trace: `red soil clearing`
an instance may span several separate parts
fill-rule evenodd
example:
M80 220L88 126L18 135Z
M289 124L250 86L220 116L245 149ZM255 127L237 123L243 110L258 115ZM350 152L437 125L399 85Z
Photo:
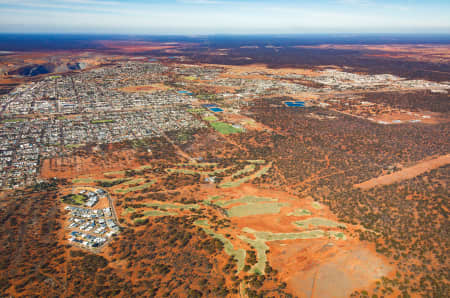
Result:
M362 183L354 185L354 187L358 187L362 189L369 189L381 185L388 185L396 182L413 178L421 174L426 172L440 167L450 163L450 153L430 160L423 161L413 166L406 168L394 173L386 175L371 179Z

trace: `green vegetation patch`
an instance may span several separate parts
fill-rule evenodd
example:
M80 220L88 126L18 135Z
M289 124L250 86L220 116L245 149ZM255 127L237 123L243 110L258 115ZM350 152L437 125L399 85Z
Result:
M197 80L197 77L193 76L184 76L184 79L189 80L193 81L191 80Z
M292 212L286 215L291 216L305 216L312 215L312 212L306 209L297 209Z
M335 240L345 240L347 239L345 234L343 232L335 231L329 231L328 233L330 237L334 237Z
M188 175L196 175L201 174L198 171L186 169L167 169L167 172L172 173L180 173Z
M203 117L203 120L210 122L214 122L219 120L218 119L216 116L212 115L208 116Z
M247 160L248 163L255 164L264 164L267 162L264 160Z
M271 165L264 167L260 169L260 170L255 173L255 178L258 178L262 176L263 175L264 175L270 170L271 166Z
M152 181L138 186L126 188L127 189L119 189L115 190L116 193L125 194L136 191L145 189L153 185L156 181L154 180Z
M79 148L85 146L85 144L71 144L64 146L68 149L74 149Z
M238 171L232 175L232 179L233 178L237 177L243 174L247 174L254 171L255 169L255 165L253 164L249 164L251 165L246 165L244 168L244 169Z
M237 187L244 183L245 183L255 178L256 178L260 177L268 172L271 166L272 165L269 165L259 170L254 174L252 176L248 176L235 181L222 183L220 186L222 188L228 188Z
M123 170L121 171L116 171L106 172L102 174L105 176L114 176L125 175L127 172L127 170ZM133 170L129 170L132 171L137 172L142 171L148 169L152 169L153 167L149 165L145 165Z
M243 268L245 264L246 251L243 249L234 249L234 247L230 240L225 237L221 234L216 233L212 230L204 226L200 225L199 225L205 232L207 234L211 236L216 239L220 240L223 243L225 252L230 256L232 256L237 262L237 269L239 273Z
M120 178L116 179L105 179L95 180L95 182L98 186L105 187L113 187L113 186L121 184L130 180L131 179L125 179Z
M106 172L102 174L106 177L111 176L115 176L124 175L125 173L125 171L114 171L110 172Z
M213 201L215 201L219 200L223 198L223 196L219 195L215 195L217 196L213 196L208 198L204 200L203 199L203 203L209 205L213 204Z
M315 226L334 227L338 227L345 228L346 226L347 225L343 224L324 218L310 218L308 219L294 222L293 224L299 227L307 229L311 226Z
M278 214L282 207L289 205L288 203L253 203L249 204L243 205L233 207L226 211L229 217L242 217L255 215L270 214Z
M123 216L124 214L124 216L128 214L136 212L135 211L135 209L131 207L127 207L122 213Z
M296 233L277 233L257 231L249 228L244 228L243 231L249 233L253 234L256 238L261 239L265 241L279 241L283 240L306 239L310 239L321 238L327 236L326 232L322 230L314 230Z
M111 123L115 122L115 120L113 119L102 119L98 120L91 120L91 124L96 124Z
M177 209L181 210L194 209L198 209L199 207L199 205L195 204L184 204L182 205L161 203L155 202L154 203L150 203L144 204L148 207L156 207L164 209Z
M226 200L224 200L218 201L213 204L215 204L219 206L224 207L234 204L239 203L251 204L252 203L271 202L275 202L278 200L271 198L252 196L245 196L238 199Z
M140 167L139 166L138 170L144 170L151 169L154 167L150 165L144 165Z
M195 114L201 114L205 112L206 110L202 108L191 108L193 109L188 109L188 112Z
M212 167L217 166L217 163L213 163L206 162L202 163L178 163L177 166L193 166L205 168L206 167Z
M220 187L223 188L228 188L237 187L241 185L241 184L246 182L251 179L248 179L243 178L239 180L234 182L227 182L220 184Z
M242 129L237 128L227 123L221 122L210 122L210 125L217 131L222 134L226 135L236 133L241 133L242 131Z
M138 179L134 179L124 182L123 185L132 185L139 184L145 181L145 179L143 178L136 178Z
M225 171L229 169L228 168L226 169L219 169L212 171L203 171L187 169L167 169L166 171L170 173L182 173L188 175L209 175L209 176L217 174Z
M73 178L72 183L76 184L85 183L90 183L94 182L94 179L90 178L76 178L78 179L74 179Z
M211 200L218 200L224 197L221 195L217 195L215 196L210 197Z
M264 240L258 239L254 240L246 237L244 236L238 236L240 239L246 242L256 250L258 259L257 258L257 263L251 268L250 272L256 274L264 274L267 260L266 250L267 252L269 249Z
M310 205L312 205L312 207L319 210L323 208L323 207L320 203L316 202L314 202Z
M79 194L70 194L62 197L62 202L67 204L74 205L84 205L84 203L86 203L88 199L86 196Z
M11 119L5 119L1 120L1 123L10 123L19 122L23 122L27 121L27 119L21 118L15 118Z
M207 219L204 219L200 220L196 220L194 223L195 225L205 227L209 227L210 225Z
M179 215L175 212L172 212L156 210L155 210L144 211L143 215L147 217L162 216L172 216Z

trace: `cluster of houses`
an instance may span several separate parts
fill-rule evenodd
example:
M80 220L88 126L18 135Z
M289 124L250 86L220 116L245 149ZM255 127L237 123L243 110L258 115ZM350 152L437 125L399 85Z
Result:
M38 182L38 172L42 160L70 153L73 149L86 144L106 144L141 138L159 137L161 131L198 128L205 127L204 123L196 119L187 111L193 98L190 94L181 94L173 90L160 91L152 93L142 92L124 92L120 88L163 82L169 79L164 73L168 68L158 63L145 63L129 62L65 76L47 77L41 81L20 86L10 93L0 97L0 110L5 118L0 124L0 188L18 188Z
M112 236L119 232L119 227L112 216L111 210L109 207L102 209L91 209L73 206L67 206L64 208L70 212L69 223L67 227L70 231L69 241L87 248L96 248L101 246L107 242Z
M396 90L413 88L416 89L422 89L445 90L450 89L450 84L440 83L422 80L406 80L400 77L388 74L366 75L346 72L333 69L326 69L328 70L321 71L319 76L304 77L307 79L311 81L325 85L327 90L350 90L355 89L374 90L378 90L381 88L387 88Z
M85 202L85 206L92 208L99 200L99 198L106 195L106 192L102 189L96 189L95 192L83 189L79 191L79 194L87 197L87 201Z

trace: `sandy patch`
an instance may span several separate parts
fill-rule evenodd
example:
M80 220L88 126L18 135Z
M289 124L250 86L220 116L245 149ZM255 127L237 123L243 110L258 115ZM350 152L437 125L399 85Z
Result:
M401 170L391 174L385 175L380 176L369 180L359 184L355 184L354 187L358 187L362 189L368 189L372 188L376 186L393 184L393 183L413 178L421 174L426 172L440 167L450 163L450 153L430 160L426 160L419 163L415 165Z

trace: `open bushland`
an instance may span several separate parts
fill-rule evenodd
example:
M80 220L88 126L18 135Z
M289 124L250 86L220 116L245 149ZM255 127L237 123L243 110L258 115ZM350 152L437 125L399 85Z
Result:
M440 82L449 73L447 62L439 66L440 72L422 71L436 68L436 64L449 54L441 48L425 50L434 57L419 55L416 47L399 46L408 59L396 57L391 48L301 47L283 46L272 48L238 44L222 50L217 43L203 48L193 43L124 42L102 41L97 52L130 55L114 59L128 60L132 54L136 63L149 63L147 53L163 61L165 83L129 85L124 91L137 97L183 88L183 110L202 125L183 129L163 128L148 137L108 144L54 144L63 151L39 160L39 183L25 188L10 189L0 193L0 296L93 297L392 297L446 297L450 291L449 270L449 150L448 95L423 89L397 91L387 88L368 92L352 89L327 92L325 86L310 79L323 76L322 69L342 69L347 64L355 71L404 75L410 78L432 78ZM70 209L85 207L89 197L82 190L103 190L105 194L93 209L111 208L116 225L118 230L98 249L84 248L69 241ZM416 118L388 124L371 120L371 115L384 115L393 110ZM274 84L253 96L268 81L282 76L282 85ZM281 94L293 81L315 90L296 86L290 94ZM112 131L114 122L106 118L98 123ZM17 70L23 56L16 54L13 70ZM6 118L3 124L22 121L22 117ZM389 55L390 63L380 64L380 55ZM302 100L296 107L287 107L284 102ZM186 121L180 117L174 124ZM429 114L436 118L427 122Z

